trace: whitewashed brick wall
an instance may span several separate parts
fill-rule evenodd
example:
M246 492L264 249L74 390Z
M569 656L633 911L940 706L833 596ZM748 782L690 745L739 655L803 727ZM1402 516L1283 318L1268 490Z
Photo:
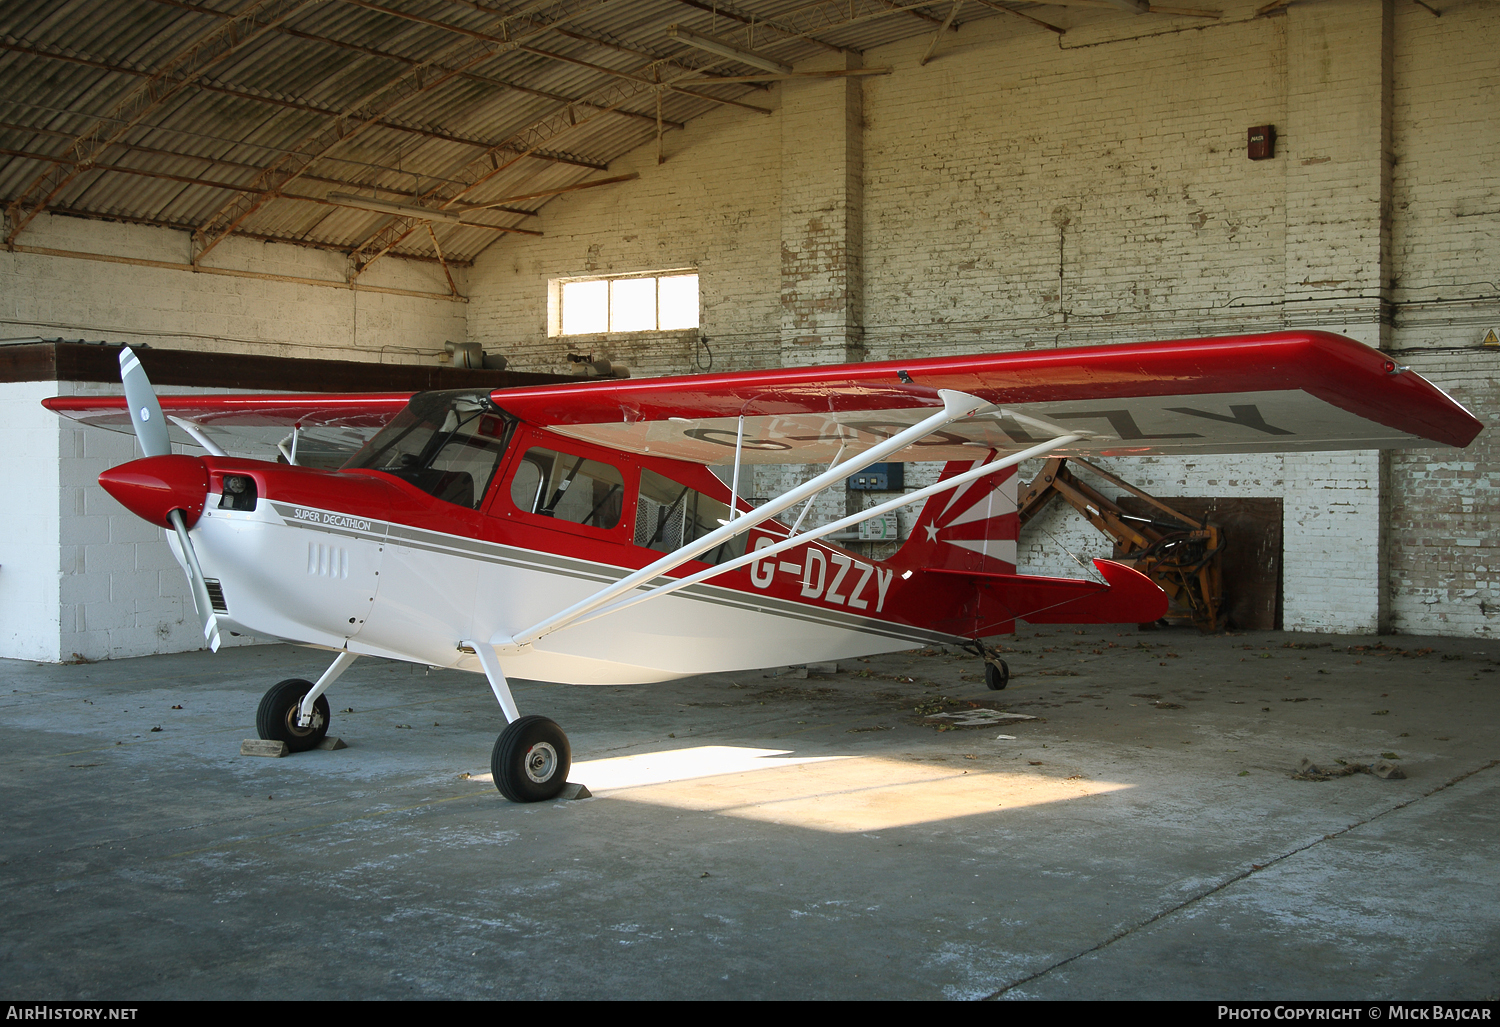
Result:
M127 511L96 484L100 472L141 455L132 436L82 426L42 408L40 400L55 395L120 394L120 386L64 382L0 383L0 470L12 485L0 493L0 593L0 656L51 662L81 658L91 660L194 650L205 647L186 577L166 545L164 532ZM252 640L224 636L223 645L249 644ZM162 393L199 391L168 387Z
M680 374L708 368L717 371L776 365L779 359L780 289L780 144L777 119L726 107L664 137L665 163L658 165L655 141L610 165L611 174L640 171L640 180L578 193L547 204L537 222L544 236L507 240L488 249L471 268L468 338L506 356L515 370L566 373L568 352L586 352L629 367L632 374ZM552 338L547 335L547 282L558 277L617 274L682 267L699 268L702 323L700 331ZM772 96L753 95L748 101L763 106L775 102ZM706 335L707 350L697 343Z
M869 358L907 357L1321 327L1393 349L1420 369L1432 366L1480 407L1500 400L1477 343L1484 326L1500 323L1500 288L1495 285L1500 183L1500 4L1456 1L1437 18L1418 5L1387 0L1320 0L1256 18L1257 2L1226 2L1219 22L1135 17L1079 7L1047 11L1069 30L1062 38L1009 17L966 24L921 68L928 36L866 52L863 65L895 68L862 84L862 308L855 314ZM803 103L792 126L779 88L760 101L779 108L773 119L721 110L672 138L667 163L657 168L653 146L619 163L644 175L615 193L558 199L544 208L544 239L504 240L474 268L471 338L510 339L540 369L556 369L563 347L544 339L545 278L583 270L624 271L689 262L704 265L705 334L745 340L737 366L775 366L776 293L785 287L786 212L805 201L786 194L799 134L817 133ZM1307 630L1487 631L1500 607L1492 567L1494 451L1479 444L1470 454L1377 454L1115 461L1117 471L1159 495L1279 496L1285 502L1286 626ZM1107 556L1110 544L1068 511L1050 510L1023 535L1022 567L1037 573L1077 573L1068 551ZM685 344L672 340L633 365L669 373L694 370ZM1278 128L1276 159L1248 161L1245 130L1263 123ZM833 106L819 136L806 142L810 160L842 131ZM795 468L758 472L757 494L806 475ZM818 508L825 519L844 512L839 496Z
M60 570L59 566L60 494L60 435L55 416L41 407L39 401L56 393L53 382L0 383L0 451L6 487L0 489L0 602L0 656L50 662L59 660Z
M100 471L138 455L132 437L76 425L40 407L43 397L87 391L119 392L119 386L32 381L0 384L0 469L6 482L0 500L0 656L41 660L96 659L198 649L204 645L185 578L158 530L125 511L96 484ZM467 328L465 304L443 300L213 275L24 252L0 252L0 337L82 338L198 350L400 363L433 362L447 340L464 341ZM21 237L22 246L178 263L188 260L188 236L182 232L43 215ZM342 281L343 257L288 246L230 240L212 254L215 265L268 274ZM431 293L447 291L441 270L394 259L371 268L368 285Z
M611 172L640 171L640 180L554 199L537 220L545 236L498 240L461 282L473 300L462 305L0 253L0 321L4 334L79 335L233 350L394 360L430 360L445 339L478 341L524 370L563 371L568 350L593 352L644 374L779 366L786 311L788 212L805 200L796 184L829 180L819 154L835 138L859 138L861 224L844 229L843 273L857 266L860 298L843 316L872 358L913 357L1323 326L1393 350L1496 423L1496 354L1476 349L1484 328L1500 325L1500 233L1500 3L1450 0L1439 18L1406 0L1317 0L1255 18L1264 0L1229 0L1219 21L1133 16L1088 7L1047 9L1069 31L1062 37L1006 16L965 24L920 68L928 36L867 51L862 64L895 69L860 84L857 102L829 103L821 122L805 102L789 117L788 86L749 97L772 116L724 107L667 136L661 165L653 143L613 163ZM1489 633L1500 610L1495 568L1497 452L1486 436L1463 454L1218 459L1117 461L1115 470L1159 495L1282 496L1286 508L1286 625L1311 630L1367 630L1386 621L1401 632ZM547 280L564 276L699 267L701 331L548 339ZM44 217L27 234L39 245L184 261L187 241L175 233ZM1023 569L1075 574L1062 549L1107 554L1108 542L1054 510L1023 537ZM221 247L225 263L284 274L341 278L340 257L236 241ZM441 292L441 270L381 262L373 283ZM1269 122L1279 130L1276 160L1248 162L1245 129ZM761 495L804 471L763 472L745 491ZM841 515L847 501L830 496L819 514ZM117 568L122 575L148 572L150 559ZM129 631L155 630L145 615ZM0 548L0 585L10 569Z
M0 250L0 337L90 338L210 351L403 363L435 361L445 341L465 341L467 304L436 299L187 272L178 270ZM189 237L186 232L44 215L36 219L19 239L23 246L187 264ZM342 283L346 268L342 255L230 238L208 258L217 267ZM441 268L391 259L373 265L365 284L434 294L448 292Z

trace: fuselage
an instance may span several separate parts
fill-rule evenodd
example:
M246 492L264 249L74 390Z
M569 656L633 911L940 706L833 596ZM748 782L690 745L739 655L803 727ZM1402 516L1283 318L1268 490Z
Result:
M446 475L365 468L323 471L248 460L205 457L209 494L191 533L224 630L426 664L480 671L477 659L462 641L508 637L658 559L727 518L729 489L700 465L606 451L523 424L511 426L486 486L473 485L483 474ZM848 658L973 637L975 602L950 582L813 542L673 593L553 634L500 656L506 676L580 684L644 683L691 675ZM672 573L680 577L787 536L785 526L766 521L724 552L707 553Z

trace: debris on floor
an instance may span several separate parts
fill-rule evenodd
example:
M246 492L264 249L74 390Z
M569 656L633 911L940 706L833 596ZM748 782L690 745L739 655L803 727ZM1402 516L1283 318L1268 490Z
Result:
M1337 760L1340 765L1335 768L1322 768L1303 757L1291 777L1296 780L1321 781L1348 776L1358 773L1367 773L1385 779L1405 779L1406 775L1400 766L1383 759L1370 763L1365 763Z
M942 712L925 715L923 719L923 724L936 724L963 727L987 727L1015 721L1037 720L1035 716L1005 712L984 708L975 708L953 712Z

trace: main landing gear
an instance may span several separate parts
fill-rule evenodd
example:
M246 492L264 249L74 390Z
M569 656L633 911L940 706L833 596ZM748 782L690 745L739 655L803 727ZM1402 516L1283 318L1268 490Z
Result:
M502 795L514 802L538 802L557 798L567 783L567 776L571 766L571 751L567 738L559 726L550 719L538 715L520 716L493 646L477 642L464 642L459 649L476 655L509 724L498 737L493 750L491 764L493 782Z
M537 802L555 798L565 785L571 764L571 750L566 736L558 725L546 717L531 715L512 721L497 739L492 753L491 768L495 786L508 799L515 802Z
M1010 675L1008 664L999 656L999 651L976 640L964 645L965 650L983 659L985 667L985 679L987 688L991 690L1002 690L1007 687Z

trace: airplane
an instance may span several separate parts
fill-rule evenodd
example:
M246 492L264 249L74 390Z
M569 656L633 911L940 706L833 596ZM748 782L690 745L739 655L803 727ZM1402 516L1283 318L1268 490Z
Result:
M984 661L987 686L1004 689L1010 670L986 638L1013 632L1016 623L1150 623L1165 613L1166 594L1125 564L1095 559L1096 579L1018 575L1015 467L1040 456L1116 457L1467 446L1482 424L1437 387L1378 351L1329 332L1284 333L687 376L403 394L156 396L135 352L120 350L124 397L53 397L44 406L85 423L135 433L144 456L101 473L99 484L130 511L161 528L189 580L206 641L216 651L223 631L293 642L337 653L317 682L291 678L268 689L256 712L258 734L300 752L318 744L331 725L326 690L362 655L483 673L508 722L490 754L494 785L512 802L556 798L572 761L567 735L548 717L519 713L509 678L596 685L642 684L693 675L846 659L942 643L964 646ZM814 528L804 526L818 494L879 462L944 462L939 481ZM826 537L917 502L923 504L904 544L888 559L868 559ZM828 466L755 506L740 488L749 465ZM277 461L231 457L215 437L275 445ZM173 453L173 438L208 455Z

